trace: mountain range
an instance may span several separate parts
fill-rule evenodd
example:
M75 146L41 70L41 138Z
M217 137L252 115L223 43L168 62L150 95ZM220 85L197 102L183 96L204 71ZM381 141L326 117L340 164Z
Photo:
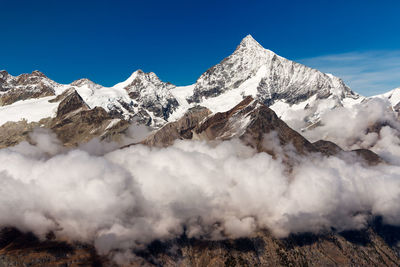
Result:
M0 71L0 103L1 107L0 124L10 121L18 121L24 118L29 122L36 122L44 118L56 116L57 103L48 104L49 97L59 95L69 89L74 89L82 98L90 109L97 107L103 108L111 117L147 125L158 128L168 122L178 119L191 107L199 105L209 108L212 112L225 111L231 108L239 102L246 96L250 95L271 108L284 120L288 110L308 109L307 114L304 118L307 122L306 126L317 122L321 113L339 106L350 106L375 97L366 98L352 91L341 79L286 59L264 48L249 35L244 38L233 53L218 64L212 67L199 77L195 84L181 87L162 81L153 73L145 73L140 70L135 71L128 79L111 87L104 87L86 79L81 79L68 84L60 84L47 78L42 72L35 71L30 74L23 74L15 77L4 71ZM398 88L376 97L389 100L394 109L400 102Z
M290 183L312 162L330 162L325 175L341 173L335 166L345 166L372 173L389 173L400 161L397 139L400 135L400 88L376 96L366 97L354 92L339 78L284 58L263 47L248 34L240 43L232 54L202 74L193 85L177 86L160 80L155 73L137 70L128 79L111 87L105 87L84 78L68 84L59 84L38 71L13 77L6 71L0 71L0 149L14 155L28 146L43 146L37 132L56 137L56 144L46 141L44 147L45 155L40 154L39 161L46 161L79 149L86 150L98 157L130 150L137 155L142 146L151 149L142 155L167 151L173 161L184 142L193 142L193 150L205 143L214 148L222 144L235 147L236 140L251 150L240 147L240 153L230 147L229 152L259 157L266 166L270 159L277 162ZM162 212L172 206L172 210L180 215L176 222L169 218L174 226L182 222L182 230L174 237L171 229L159 238L132 240L129 249L136 256L120 265L135 266L291 266L317 265L322 266L364 266L371 265L400 266L400 232L397 221L397 215L387 216L392 198L371 208L359 199L355 201L356 210L345 207L332 207L338 217L318 211L316 216L309 210L284 215L285 219L297 222L282 229L257 228L252 234L231 235L228 229L242 229L248 220L260 224L263 218L255 211L244 213L238 222L229 224L217 215L212 205L216 201L210 196L210 213L218 218L210 223L196 212L200 205L197 201L190 209L172 201L162 201ZM58 226L39 239L29 227L20 230L16 225L1 225L0 238L0 265L9 266L44 266L114 265L119 261L102 255L95 236L83 241L72 240L64 231L62 222L50 213L44 214ZM151 201L146 206L149 214L137 208L129 211L129 217L136 213L149 220L163 217L150 208ZM196 175L186 171L191 169L191 162L176 173L185 173L185 179ZM347 180L338 187L350 186L358 192L363 190ZM221 184L217 169L212 169L214 183ZM217 199L234 193L219 189ZM117 246L109 253L114 255L126 248ZM227 188L242 183L233 179L227 183ZM149 201L143 189L143 199L135 199L138 203ZM205 162L204 169L213 165L195 150ZM162 227L160 222L151 232L156 234ZM30 149L22 158L38 153ZM129 226L129 220L124 217L121 224ZM162 173L170 172L167 161ZM193 214L189 219L178 212ZM0 172L7 173L7 166L2 166ZM119 164L129 166L124 158ZM254 165L252 171L262 175ZM235 206L226 200L225 206ZM142 180L137 186L145 184L147 180ZM114 242L112 235L105 235L109 239ZM125 194L121 188L117 196ZM150 163L143 159L142 166ZM310 209L319 205L313 202ZM146 179L152 177L145 171ZM207 193L213 191L206 185ZM192 181L183 189L190 188ZM190 193L196 193L200 186ZM163 158L159 154L156 161ZM104 171L109 163L104 163Z

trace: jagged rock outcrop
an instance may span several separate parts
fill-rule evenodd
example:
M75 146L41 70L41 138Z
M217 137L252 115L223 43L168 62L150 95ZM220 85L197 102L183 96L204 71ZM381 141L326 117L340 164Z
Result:
M66 91L63 95L60 96L65 96L58 106L57 111L57 117L61 117L73 111L78 110L88 110L90 109L88 105L86 104L82 98L74 89Z
M148 73L138 70L133 73L127 80L114 86L114 88L121 88L127 91L130 98L134 100L134 105L140 109L143 109L148 112L152 112L155 116L167 120L169 116L176 108L179 105L177 101L170 92L170 90L176 87L169 83L162 82L153 72Z
M59 104L56 117L50 120L48 124L48 128L55 132L58 138L66 146L75 146L81 143L87 142L96 137L113 139L111 138L123 132L130 126L128 122L124 120L112 118L102 107L95 107L90 109L80 96L75 90L71 90Z
M260 152L266 152L275 155L275 144L269 144L266 135L273 132L279 142L276 146L283 146L293 145L296 150L300 155L309 152L315 152L319 151L314 146L298 133L292 129L285 123L269 108L251 97L247 97L240 103L232 109L226 112L214 114L201 123L195 130L196 138L210 140L225 140L235 138L239 138L245 143L253 147Z
M16 77L9 74L4 70L0 72L0 106L8 105L20 100L24 100L32 98L38 98L46 96L50 96L55 95L54 89L58 84L48 78L42 73L38 71L34 71L30 74L22 74Z
M279 153L291 166L296 157L312 153L321 153L326 156L340 155L340 153L349 153L350 151L345 151L332 142L321 140L315 143L311 143L299 133L292 129L276 115L276 113L265 105L254 99L249 95L237 105L228 111L212 114L207 108L196 108L191 110L177 122L169 123L146 138L142 143L151 146L163 147L171 145L173 141L178 139L213 140L229 140L234 138L238 138L244 143L254 148L259 152L265 152L270 154L275 157ZM382 162L379 156L367 149L353 150L354 152L369 164L374 165Z
M193 135L192 130L203 120L209 115L211 114L211 111L204 107L198 106L188 110L183 117L175 122L168 123L158 130L151 134L144 140L141 143L146 145L160 147L165 147L173 144L174 141L178 139L192 139Z

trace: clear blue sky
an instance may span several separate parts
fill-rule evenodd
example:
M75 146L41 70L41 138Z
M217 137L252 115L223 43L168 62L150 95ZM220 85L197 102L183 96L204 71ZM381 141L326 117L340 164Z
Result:
M54 80L65 84L84 76L107 87L125 79L136 69L155 72L161 79L179 85L191 84L208 68L217 63L232 52L244 36L250 34L265 47L289 59L296 60L326 71L332 70L337 75L346 70L341 65L343 55L364 54L371 61L370 53L383 52L387 56L400 51L400 1L340 1L284 1L257 1L253 0L233 1L204 0L200 1L123 1L119 0L107 1L66 1L56 0L40 1L0 0L0 69L5 69L14 75L38 69ZM390 77L391 83L384 83L385 90L400 85L400 73ZM355 88L367 95L380 88ZM325 59L337 56L334 67ZM375 70L359 70L360 74ZM350 85L354 82L346 78ZM353 64L366 65L362 62Z

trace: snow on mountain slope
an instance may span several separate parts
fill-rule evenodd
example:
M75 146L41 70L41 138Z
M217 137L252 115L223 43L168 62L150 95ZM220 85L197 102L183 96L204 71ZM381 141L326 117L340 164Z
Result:
M195 87L193 96L189 98L189 102L202 102L202 99L217 96L225 92L239 87L245 82L258 74L261 67L265 68L264 72L259 82L254 85L257 92L257 98L266 104L270 105L279 99L283 99L287 102L293 104L306 99L315 94L320 98L326 98L331 95L335 95L339 98L350 97L359 97L353 92L338 78L281 57L269 50L265 49L248 34L241 42L233 54L208 70L197 80Z
M241 42L232 55L229 56L202 74L195 84L188 87L178 87L170 91L174 96L180 99L177 114L172 114L169 121L174 120L183 114L183 110L195 105L202 105L214 112L218 112L230 109L242 100L245 96L250 95L273 109L282 119L291 121L297 130L301 129L316 123L324 112L342 106L350 106L361 102L364 98L354 92L340 79L330 74L326 74L276 55L273 51L265 49L248 34ZM182 100L183 94L187 101ZM186 88L188 92L182 93Z
M52 103L48 101L54 98L54 96L47 96L49 97L36 98L24 100L19 101L9 105L0 107L0 125L2 125L8 121L19 121L25 118L29 122L35 122L39 121L44 118L50 117L54 117L56 114L58 103Z
M48 104L41 98L49 96L57 96L69 89L75 89L82 98L91 109L97 106L105 109L111 116L125 119L129 121L134 120L140 123L155 126L160 126L164 124L171 113L179 105L177 101L169 91L175 87L171 84L162 82L154 73L145 73L139 70L133 73L127 80L112 87L104 87L87 79L82 79L75 81L70 84L59 84L53 81L38 71L35 71L30 74L22 74L16 77L9 74L5 71L0 71L0 106L3 105L2 112L2 121L16 121L24 117L31 118L35 120L39 120L45 117L54 116L53 107L56 104ZM28 114L22 114L8 115L16 110L16 106L26 105L26 103L31 103L36 109L36 103L42 103L41 112L34 112L35 116ZM20 103L19 102L28 99L36 99L36 100Z
M399 111L400 109L400 87L399 87L383 94L377 95L370 98L378 98L388 100L392 106L394 110Z
M246 96L250 95L270 107L293 128L300 130L316 124L323 114L338 107L349 107L362 102L365 98L355 93L340 79L330 74L326 74L276 55L273 51L265 49L249 35L244 38L233 53L218 64L212 67L199 77L196 83L192 85L178 87L162 81L153 73L145 73L140 70L134 72L128 79L111 87L104 87L86 79L81 79L69 84L62 85L52 81L41 73L36 71L31 74L23 74L17 77L13 77L4 71L0 72L0 95L6 104L11 104L19 100L60 94L70 88L74 88L90 108L99 106L105 109L112 117L121 118L143 124L159 127L170 121L178 120L189 108L198 105L202 105L214 112L220 112L230 109L238 103ZM399 88L387 93L376 97L387 98L394 105L400 102ZM49 110L45 114L52 114Z
M161 118L167 120L169 116L176 108L179 104L170 92L175 86L169 83L163 82L152 72L148 73L138 70L131 75L127 80L114 86L113 89L122 89L127 91L130 98L134 100L139 107L153 113L155 117Z

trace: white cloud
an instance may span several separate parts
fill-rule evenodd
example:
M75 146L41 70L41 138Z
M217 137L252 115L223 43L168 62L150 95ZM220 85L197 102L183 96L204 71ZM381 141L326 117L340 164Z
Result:
M395 88L400 87L400 50L396 51L380 51L358 52L353 52L333 55L329 55L296 60L299 62L327 73L330 73L341 78L355 91L363 95L370 96L386 92Z
M81 149L66 150L58 149L54 136L38 131L35 135L36 147L24 142L12 148L0 150L0 226L12 225L24 230L30 230L41 236L52 229L58 236L94 243L99 252L106 254L114 249L139 248L155 239L167 239L180 236L185 230L188 236L214 239L250 236L260 229L269 229L278 236L284 236L291 232L318 231L334 227L339 230L360 228L366 225L369 214L382 216L389 223L400 225L400 166L381 165L373 167L368 167L354 160L349 163L337 157L322 157L318 154L308 157L300 157L291 174L287 174L286 167L279 158L275 159L265 153L258 153L236 140L213 143L194 141L178 141L171 147L159 149L139 145L116 150L100 156L97 149L91 154ZM389 132L382 146L393 146L393 142L399 140ZM275 135L271 135L267 144L274 144ZM91 146L101 144L92 142ZM52 149L46 148L51 143Z

